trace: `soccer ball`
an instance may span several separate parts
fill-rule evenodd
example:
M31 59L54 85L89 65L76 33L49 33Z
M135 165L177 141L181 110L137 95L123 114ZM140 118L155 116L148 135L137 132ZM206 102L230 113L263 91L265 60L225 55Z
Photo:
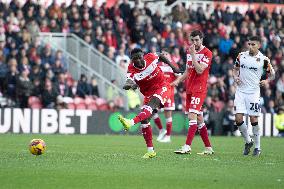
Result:
M40 155L44 153L46 148L46 146L45 142L41 139L34 139L30 141L29 147L29 151L34 155Z

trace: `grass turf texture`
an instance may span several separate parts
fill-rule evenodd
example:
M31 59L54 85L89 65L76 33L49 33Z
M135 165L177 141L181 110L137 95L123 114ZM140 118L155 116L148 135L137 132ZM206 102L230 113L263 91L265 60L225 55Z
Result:
M212 137L212 141L216 154L213 156L199 156L195 154L203 149L202 142L198 136L195 139L193 146L193 154L189 155L177 155L172 152L184 142L186 136L173 137L173 142L169 144L163 144L155 142L157 158L145 160L141 158L146 151L142 136L108 136L88 135L84 136L80 135L15 135L7 134L5 135L0 135L0 188L10 189L11 188L26 188L30 189L35 188L84 188L113 189L117 188L130 189L143 188L166 189L171 188L175 189L182 188L251 188L266 188L283 188L284 182L284 140L279 138L262 138L262 144L263 152L262 156L258 158L250 156L246 157L242 156L243 143L241 138ZM34 138L40 138L46 141L47 147L45 154L40 156L34 156L29 153L28 148L28 142Z

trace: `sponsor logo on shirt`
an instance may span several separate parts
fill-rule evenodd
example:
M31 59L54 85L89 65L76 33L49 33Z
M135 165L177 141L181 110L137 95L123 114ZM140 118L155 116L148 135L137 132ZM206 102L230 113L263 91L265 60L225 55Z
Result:
M256 71L259 69L254 67L249 67L243 64L242 63L240 67L242 68L251 70Z

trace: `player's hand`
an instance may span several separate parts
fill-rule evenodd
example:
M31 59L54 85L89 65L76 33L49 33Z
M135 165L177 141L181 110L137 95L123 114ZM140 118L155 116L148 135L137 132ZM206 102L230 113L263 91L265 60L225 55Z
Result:
M235 77L237 78L234 78L235 83L238 85L242 84L241 83L241 81L239 77Z
M261 87L266 86L264 85L268 84L268 80L261 80L259 84L260 84Z
M189 51L190 55L192 55L196 54L195 45L193 44L189 47Z

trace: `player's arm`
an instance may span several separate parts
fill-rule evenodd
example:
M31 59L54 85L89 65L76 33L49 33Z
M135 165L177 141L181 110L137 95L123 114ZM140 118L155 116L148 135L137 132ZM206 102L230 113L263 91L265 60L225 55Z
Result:
M268 58L267 62L268 60L268 66L267 70L266 70L268 74L268 78L270 81L275 79L275 71L272 65L269 60Z
M195 46L193 45L192 44L189 48L189 52L192 58L192 63L194 67L196 72L198 73L196 74L202 74L204 70L208 67L208 64L202 62L200 63L197 62L196 52L195 50Z
M274 80L275 78L275 71L268 58L264 59L264 65L266 72L265 74L264 72L264 77L262 77L260 82L260 86L263 86L270 81Z
M167 64L171 67L175 74L176 73L181 73L180 69L174 66L168 58L162 53L158 55L159 57L159 61L163 62Z
M240 69L240 53L236 59L235 63L234 64L233 73L233 77L236 84L239 85L241 82L239 77Z
M171 86L178 86L179 83L182 82L187 78L188 74L188 69L186 69L184 73L177 78L176 80L171 83Z
M123 87L123 89L127 90L131 89L135 90L139 87L138 86L135 82L133 78L132 76L131 78L131 73L127 73L127 78L125 83Z

